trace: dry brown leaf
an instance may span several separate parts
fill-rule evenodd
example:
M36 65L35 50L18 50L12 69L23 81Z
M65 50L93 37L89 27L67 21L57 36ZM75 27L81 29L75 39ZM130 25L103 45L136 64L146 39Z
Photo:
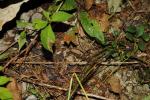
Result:
M109 28L109 23L110 25L108 18L109 20L109 15L104 13L103 13L101 17L99 17L100 24L101 26L102 32L107 32Z
M69 45L69 43L74 41L76 38L75 34L65 34L64 37L64 42L68 43Z
M122 89L121 90L121 86L120 81L117 77L113 76L108 80L108 82L110 85L110 87L112 92L120 94Z
M106 11L105 12L106 8L106 4L105 3L101 3L103 4L96 5L94 9L93 7L93 9L89 10L89 14L92 19L97 19L95 20L99 21L101 28L102 32L107 32L108 31L110 22L109 21L109 16L111 16L105 13Z
M2 26L7 22L13 19L16 15L20 8L20 7L23 3L28 1L29 0L26 0L22 1L18 3L10 5L8 7L1 9L0 7L0 32L2 30Z
M85 37L86 36L82 27L78 24L77 25L78 29L78 33L81 37Z
M85 8L88 10L91 8L94 2L94 0L85 0Z
M42 82L47 83L49 80L48 75L45 73L41 73Z
M120 29L123 25L123 22L119 19L115 19L111 24L111 25L115 30L120 31Z
M147 11L145 12L150 12L150 5L149 7L150 3L150 0L143 0L143 5L142 3L143 7L142 5L144 11L145 10Z
M120 12L121 11L121 7L120 7L122 4L122 0L107 0L108 5L108 9L109 13Z
M127 98L127 96L123 94L120 95L120 100L129 100L129 98Z
M13 100L22 100L21 97L21 89L20 91L19 86L16 79L12 79L10 83L7 85L7 90L8 88L13 95Z

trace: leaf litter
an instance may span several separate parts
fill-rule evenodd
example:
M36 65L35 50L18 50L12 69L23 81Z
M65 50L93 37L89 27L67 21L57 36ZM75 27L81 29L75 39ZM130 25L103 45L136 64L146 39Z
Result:
M61 31L56 33L55 52L51 53L44 49L37 41L35 45L31 50L28 55L23 56L19 56L15 62L11 62L8 69L6 70L5 74L14 78L14 80L7 85L11 84L8 89L11 87L16 93L20 99L20 96L17 91L19 91L17 85L18 84L21 85L20 89L26 88L22 96L22 98L26 98L34 94L38 99L46 99L50 100L50 98L60 100L66 99L67 97L66 93L70 85L70 80L73 73L77 73L84 88L86 92L91 94L90 98L104 99L121 100L141 100L145 98L149 95L150 91L149 87L150 79L150 70L149 65L150 61L149 50L149 42L144 45L146 45L144 51L135 51L137 44L133 44L126 40L125 31L129 25L138 26L146 23L149 27L149 15L144 9L148 9L148 6L141 6L146 4L143 4L138 0L130 1L130 3L126 2L122 4L120 3L118 4L110 3L115 0L109 0L109 7L107 7L107 2L94 3L94 0L90 0L90 3L86 1L85 7L89 14L92 19L96 19L99 23L105 35L105 38L111 42L113 42L112 45L108 45L105 49L94 40L88 37L81 26L81 25L77 26L80 28L75 32L81 31L82 28L82 33L77 34L66 34ZM82 89L76 93L77 94L74 99L77 100L81 100L85 99ZM10 59L16 55L13 52L13 56L8 57L6 61L1 61L2 65L5 65ZM78 89L77 82L74 78L73 81L73 87L74 87L72 91ZM126 60L131 54L133 58ZM9 37L3 37L3 39L8 40ZM133 37L137 43L139 39ZM91 74L87 74L88 70L92 72ZM150 33L149 29L146 29L147 33ZM15 48L16 45L10 48ZM24 83L29 84L24 86ZM104 53L105 50L109 52ZM142 29L137 32L143 31ZM33 16L27 16L31 18ZM113 9L110 7L114 7ZM17 80L17 84L15 78ZM116 8L119 7L119 9ZM107 56L104 55L107 54Z

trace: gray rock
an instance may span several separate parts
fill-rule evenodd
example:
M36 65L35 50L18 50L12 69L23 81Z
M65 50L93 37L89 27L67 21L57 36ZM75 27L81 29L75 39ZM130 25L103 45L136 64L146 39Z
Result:
M40 13L35 13L34 15L33 13L31 20L36 19L42 19L42 14Z
M0 52L5 50L8 46L9 45L4 44L4 42L1 38L0 40Z
M35 95L31 95L29 96L24 100L38 100L36 96Z
M32 16L34 12L35 11L31 10L27 12L26 12L21 15L20 19L25 21L28 22L29 21L31 16Z

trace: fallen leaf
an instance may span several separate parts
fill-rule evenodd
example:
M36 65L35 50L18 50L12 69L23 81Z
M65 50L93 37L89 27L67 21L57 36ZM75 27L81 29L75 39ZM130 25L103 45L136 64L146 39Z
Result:
M40 73L41 77L43 83L48 83L49 81L48 75L45 73Z
M77 27L78 31L78 33L81 37L85 37L86 36L82 27L78 24L77 25L78 29Z
M30 0L24 0L24 1L14 4L8 6L8 7L1 9L0 7L0 16L1 14L0 19L0 32L2 30L2 26L7 22L13 19L13 17L14 19L16 15L19 10L21 5L25 2L29 1Z
M115 30L120 31L120 29L123 25L123 23L120 19L116 19L112 21L114 22L111 23L111 25Z
M100 21L100 25L102 30L102 32L107 32L109 28L110 23L108 19L109 19L109 15L104 13L103 13L99 20Z
M127 96L125 94L121 94L120 96L120 100L129 100Z
M16 79L12 79L10 83L7 85L7 89L11 91L9 92L11 92L13 96L13 100L22 100L21 97L21 89L20 91L19 86Z
M64 37L64 41L68 43L69 43L74 40L74 35L69 34L65 34Z
M108 9L109 13L120 12L121 11L121 7L120 7L122 3L122 0L107 0L108 5Z
M149 3L150 5L150 0L143 0L143 4L141 5L143 5L143 9L147 11L148 12L150 12L150 8Z
M101 27L101 31L103 32L107 32L109 28L110 23L109 20L110 15L108 14L106 14L106 4L105 3L101 3L103 4L96 5L96 9L92 8L94 9L90 9L89 14L92 19L97 19L95 20L99 21Z
M94 0L86 0L84 1L85 3L85 8L88 10L91 8L94 2Z
M0 20L0 31L3 25L3 20Z
M112 89L110 89L112 92L120 94L122 89L121 88L120 80L116 77L112 76L108 81L109 85L110 83L110 88Z
M64 38L64 42L69 43L75 41L76 37L75 32L76 34L76 27L70 29L65 33Z

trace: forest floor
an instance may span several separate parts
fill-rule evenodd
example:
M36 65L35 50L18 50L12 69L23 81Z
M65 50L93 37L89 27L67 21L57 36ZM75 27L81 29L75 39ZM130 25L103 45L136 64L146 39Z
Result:
M122 3L120 9L116 12L109 14L106 0L103 0L97 3L94 3L94 0L90 0L87 2L83 2L86 10L89 14L91 18L96 19L101 24L101 28L108 42L113 43L105 47L101 45L96 41L88 36L82 28L78 22L77 30L77 34L71 37L72 36L64 35L69 26L61 23L55 24L54 30L57 38L53 49L54 49L53 53L50 52L44 49L39 41L39 37L35 34L32 36L27 37L28 44L22 48L20 52L18 49L17 39L19 36L20 29L19 31L16 26L10 30L8 30L0 40L0 51L5 53L0 54L0 63L5 69L3 73L5 75L11 77L11 81L7 87L13 94L14 100L66 100L67 98L70 85L72 85L71 93L76 96L71 99L78 100L85 100L88 98L84 95L87 94L89 100L150 100L149 95L150 97L150 43L149 39L150 31L150 9L148 0L128 0ZM26 12L22 13L20 19L27 20L31 20L37 18L42 18L42 11L48 9L48 7L52 5L51 3L45 3L38 7L30 10ZM130 26L134 26L137 31L142 31L141 27L144 27L144 34L149 34L144 37L148 37L148 40L142 44L140 37L128 36L126 34L127 30ZM5 57L1 54L9 55L10 56ZM134 37L134 42L129 40ZM82 85L78 85L81 81ZM78 5L82 6L82 3ZM80 81L76 80L79 78ZM79 77L74 77L77 75Z

